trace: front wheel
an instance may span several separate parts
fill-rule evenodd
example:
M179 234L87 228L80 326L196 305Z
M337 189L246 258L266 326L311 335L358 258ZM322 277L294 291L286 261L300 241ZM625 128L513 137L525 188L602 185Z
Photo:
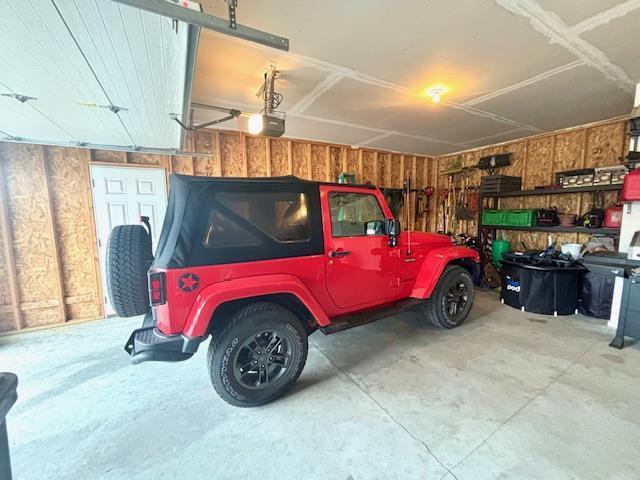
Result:
M213 386L220 397L231 405L242 407L252 407L265 404L281 396L291 388L299 376L306 361L308 350L307 334L301 322L292 312L277 304L258 302L247 306L237 312L221 330L214 334L208 350L208 365Z
M436 326L450 329L458 326L462 324L470 312L474 298L474 288L472 278L467 270L459 266L449 265L444 270L430 298L425 301L425 313L428 319Z

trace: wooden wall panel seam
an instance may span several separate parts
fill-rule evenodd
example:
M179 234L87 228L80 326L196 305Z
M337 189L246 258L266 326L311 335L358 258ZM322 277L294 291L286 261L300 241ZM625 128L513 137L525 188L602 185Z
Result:
M215 147L214 172L214 176L222 176L221 150L221 146L220 135L222 135L218 132L215 132L214 137Z
M18 282L16 264L13 249L13 238L9 222L8 201L8 197L5 184L5 175L3 169L3 160L8 161L8 159L3 157L1 150L0 152L0 234L2 237L3 251L3 255L8 273L8 281L9 293L11 300L11 306L13 311L15 326L17 330L23 329L24 325L22 313L20 309L20 296L18 288Z
M240 144L241 150L242 170L243 174L246 178L248 175L248 167L247 144L247 139L246 141L247 136L242 132L240 132Z
M265 154L266 172L266 176L268 177L272 176L271 161L271 140L268 136L265 139Z
M87 214L90 230L92 234L90 239L93 254L92 257L93 276L95 280L95 300L100 316L104 318L105 312L104 291L102 281L98 242L97 239L97 227L95 219L95 210L93 196L91 170L91 157L86 159L88 163L86 167L87 182L85 184L85 192L87 203L89 210Z
M373 151L372 155L373 159L373 175L374 183L376 186L380 186L378 171L378 153L377 151Z
M55 214L52 196L50 162L48 156L48 150L43 147L40 148L41 163L44 175L44 183L45 195L47 200L46 209L48 216L48 226L50 231L52 242L52 257L57 275L56 277L57 283L56 288L58 295L58 299L61 319L61 323L67 321L67 314L64 300L65 296L61 257L59 241L55 223L56 216Z
M331 146L326 144L324 148L325 152L324 158L325 162L325 181L327 182L331 182Z

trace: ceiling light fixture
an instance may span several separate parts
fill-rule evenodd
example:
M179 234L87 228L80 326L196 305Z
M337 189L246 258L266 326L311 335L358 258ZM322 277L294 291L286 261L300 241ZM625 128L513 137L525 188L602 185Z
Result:
M443 94L446 93L446 89L443 87L437 86L439 87L433 87L426 90L426 94L430 97L434 103L439 103Z

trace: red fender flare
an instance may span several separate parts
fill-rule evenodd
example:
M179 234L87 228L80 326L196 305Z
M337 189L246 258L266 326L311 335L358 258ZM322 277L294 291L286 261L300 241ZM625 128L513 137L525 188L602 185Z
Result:
M452 246L433 249L427 253L415 281L410 297L420 299L425 299L430 297L442 273L447 265L453 261L463 259L469 259L479 264L480 259L478 251L465 247Z
M199 293L190 311L185 323L184 334L189 337L201 337L205 335L214 312L221 304L231 301L271 294L278 294L285 293L294 295L310 312L320 326L328 325L330 321L320 304L306 287L297 277L287 274L271 274L240 278L209 285Z

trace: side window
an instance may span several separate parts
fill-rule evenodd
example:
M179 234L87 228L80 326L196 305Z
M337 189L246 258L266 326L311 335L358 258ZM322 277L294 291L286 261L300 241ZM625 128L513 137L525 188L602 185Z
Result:
M308 242L310 238L310 228L308 214L308 199L304 193L294 192L219 192L214 195L214 200L248 223L253 227L279 243L291 243ZM211 213L208 229L203 242L205 247L254 245L260 243L256 236L236 221L230 219L222 212L215 209Z
M337 237L357 236L372 235L382 235L385 218L377 200L374 195L355 193L333 192L329 194L329 199L332 227L332 236ZM372 231L366 231L366 223L374 221L381 222L376 230Z
M255 246L261 243L257 237L224 215L219 211L214 209L210 213L207 228L203 240L203 245L207 248L240 247Z

